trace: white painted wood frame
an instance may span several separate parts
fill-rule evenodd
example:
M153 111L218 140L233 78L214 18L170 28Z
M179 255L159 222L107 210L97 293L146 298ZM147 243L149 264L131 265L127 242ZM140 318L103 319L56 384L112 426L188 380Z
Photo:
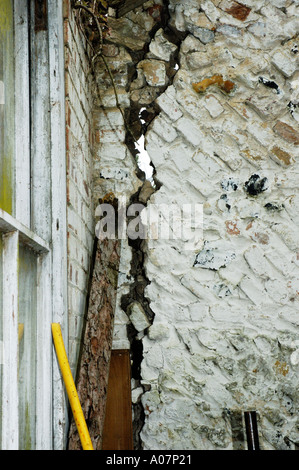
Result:
M31 20L30 29L30 50L31 59L30 63L31 99L31 225L32 231L45 240L51 241L51 150L50 106L49 87L48 30L36 30L35 25L35 0L31 0L31 9L30 16Z
M4 357L2 381L2 450L17 450L19 443L18 399L18 370L17 366L18 362L18 261L19 239L19 233L17 231L3 235L3 295L2 302L4 315L3 316L3 341Z
M66 347L68 335L67 278L67 241L66 202L66 162L65 139L65 119L64 60L63 3L58 0L48 0L48 30L36 32L32 21L31 26L31 56L35 58L31 65L31 83L35 83L31 90L32 127L31 134L31 173L33 185L31 193L32 221L32 230L46 240L51 241L51 260L41 258L39 266L44 277L41 283L44 287L47 282L51 271L51 292L46 291L47 304L43 304L43 318L44 326L38 328L40 338L44 338L47 352L46 357L51 357L51 362L44 358L44 364L49 374L51 365L52 378L48 382L48 387L51 386L52 406L47 405L48 411L52 410L51 423L47 430L47 416L41 421L40 426L46 436L51 436L54 450L61 450L65 449L68 426L68 414L67 399L60 371L52 343L51 330L51 321L60 323L64 334ZM44 403L38 397L37 405L41 413L45 413ZM41 449L51 444L42 441L40 434L38 445ZM35 1L31 0L31 18L34 18L34 9ZM45 383L39 382L38 386L41 390L45 390Z
M27 2L14 1L14 25L15 31L14 38L15 42L14 46L15 52L15 107L16 111L15 128L15 162L16 174L15 179L16 207L15 215L17 220L30 228L30 150L30 97L29 54L29 38L28 34L29 28L29 15Z
M27 246L37 253L46 253L50 251L50 245L45 241L9 214L4 211L0 208L0 233L8 233L18 231L20 240L23 244Z
M67 292L67 198L66 175L65 116L65 85L63 4L62 0L48 0L48 25L50 96L51 150L52 192L52 276L53 322L60 323L63 333L66 351L68 352L68 315ZM53 370L53 426L54 450L65 450L68 427L68 402L57 359L54 353Z
M32 231L51 244L51 141L50 114L48 49L48 30L35 31L35 0L27 2L30 6L30 62L29 66L30 76L30 109L31 131L30 161L31 183L31 223ZM47 256L42 255L38 257L37 311L37 351L36 412L37 416L36 427L36 450L51 450L53 446L53 424L52 363L53 362L51 329L53 300L52 295L52 253Z
M51 253L47 254L39 254L37 262L37 338L36 345L38 353L37 358L36 398L36 450L53 450L53 404L52 381L52 364L53 360L52 351L52 336L51 332L52 312L52 265Z
M2 426L2 446L4 450L18 449L18 379L17 375L18 365L18 315L19 281L18 265L19 261L19 244L21 243L36 253L37 263L37 370L36 397L36 450L50 450L52 446L52 342L51 332L52 304L51 296L52 292L51 271L51 253L49 244L36 235L11 216L0 209L0 231L3 235L3 313L3 329L4 347L3 390L2 405L3 409Z
M36 449L65 449L68 419L66 394L54 351L52 340L51 325L53 321L60 323L63 329L66 347L68 334L67 281L67 232L66 209L66 163L65 140L63 1L48 0L48 29L37 33L34 28L34 1L20 2L16 0L14 4L15 12L16 133L15 147L16 151L16 214L15 218L0 209L0 232L3 236L3 325L4 350L3 383L2 450L19 449L18 385L18 281L19 243L25 244L35 252L37 261L37 372L36 395ZM30 16L27 8L31 8ZM30 43L28 34L30 30Z

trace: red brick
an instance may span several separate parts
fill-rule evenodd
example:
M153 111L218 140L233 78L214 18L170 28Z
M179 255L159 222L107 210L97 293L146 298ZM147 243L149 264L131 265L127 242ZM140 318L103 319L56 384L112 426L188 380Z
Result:
M232 2L232 6L225 11L235 18L240 20L241 21L245 21L251 10L250 8L238 2Z
M287 124L281 121L277 121L276 125L274 127L274 131L281 137L285 140L298 146L299 142L299 134L294 128Z

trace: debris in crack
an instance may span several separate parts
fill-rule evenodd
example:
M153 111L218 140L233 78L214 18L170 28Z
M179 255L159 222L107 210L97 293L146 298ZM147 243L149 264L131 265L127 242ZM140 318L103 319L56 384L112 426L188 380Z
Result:
M128 294L124 295L121 300L121 307L127 314L130 320L127 329L128 337L130 344L132 371L132 380L134 384L133 394L135 389L140 389L139 397L134 404L132 399L133 419L133 432L134 450L142 450L140 434L144 421L144 412L140 398L144 391L141 381L141 364L143 357L143 348L142 339L146 333L147 328L152 324L154 318L154 314L150 307L150 301L145 296L145 289L149 282L146 276L144 265L144 256L143 245L144 241L139 238L135 240L129 239L129 245L132 249L131 274L133 281L130 286L130 290ZM130 202L133 203L140 202L139 196L142 192L142 188L133 196Z

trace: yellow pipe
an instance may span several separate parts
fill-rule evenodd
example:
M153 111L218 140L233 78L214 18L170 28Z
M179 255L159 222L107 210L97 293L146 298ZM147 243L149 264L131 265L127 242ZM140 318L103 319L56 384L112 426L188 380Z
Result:
M75 421L79 435L83 450L94 450L81 406L71 371L65 349L60 324L58 323L52 323L52 333L57 356L66 389L68 396Z

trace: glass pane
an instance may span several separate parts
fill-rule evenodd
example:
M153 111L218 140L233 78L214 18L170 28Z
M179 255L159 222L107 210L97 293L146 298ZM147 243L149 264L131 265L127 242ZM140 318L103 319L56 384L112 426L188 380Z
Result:
M37 333L36 328L36 294L37 272L37 259L35 254L26 247L20 246L19 255L19 372L19 450L26 450L35 449L36 397L36 337Z
M0 0L0 207L10 214L13 213L14 172L14 52L13 29L13 0Z
M2 301L3 281L2 276L3 278L3 270L2 253L3 247L2 240L2 236L0 233L0 450L2 447L2 384L3 362L3 353L4 355L3 346L3 339L2 310Z

